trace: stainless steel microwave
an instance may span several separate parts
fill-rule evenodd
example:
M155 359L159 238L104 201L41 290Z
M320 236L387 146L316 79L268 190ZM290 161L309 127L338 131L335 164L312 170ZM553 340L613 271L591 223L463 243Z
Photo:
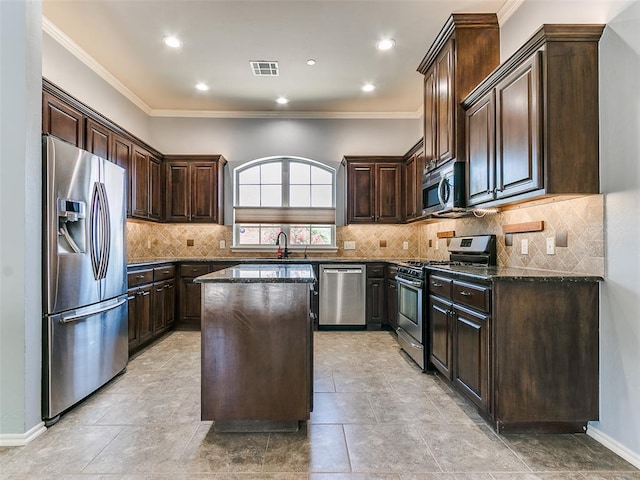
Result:
M450 162L424 174L423 179L422 190L423 208L422 213L438 217L452 217L465 215L467 211L465 207L464 182L464 162Z

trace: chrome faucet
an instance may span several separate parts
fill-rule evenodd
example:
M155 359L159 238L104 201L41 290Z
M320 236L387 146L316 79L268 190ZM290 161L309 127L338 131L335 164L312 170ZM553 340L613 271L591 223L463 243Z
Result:
M282 231L280 231L276 239L275 245L280 247L280 236L283 235L284 237L284 248L283 252L279 247L278 252L278 258L288 258L289 254L288 245L288 241L286 233Z

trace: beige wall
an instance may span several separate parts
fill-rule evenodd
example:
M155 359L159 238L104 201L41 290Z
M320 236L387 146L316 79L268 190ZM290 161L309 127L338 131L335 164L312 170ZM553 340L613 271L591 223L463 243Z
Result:
M602 195L594 195L580 198L510 210L479 218L474 217L430 223L406 225L351 225L337 228L338 253L317 254L312 257L327 257L381 259L443 259L447 257L446 239L437 239L437 232L453 230L459 236L493 233L498 237L499 265L604 275L603 200ZM276 251L264 253L233 252L228 248L232 243L232 227L212 225L174 224L156 224L130 220L127 225L128 245L128 257L131 262L153 258L182 258L273 257ZM544 231L513 235L514 246L505 247L505 237L502 232L502 225L527 222L544 220ZM556 247L556 255L545 255L546 238L555 236L557 231L566 231L568 236L568 247ZM529 239L529 255L520 255L520 241L524 238ZM342 248L344 241L356 241L356 250L346 250ZM219 249L220 240L225 240L227 248ZM408 242L408 250L402 249L404 241ZM187 246L187 240L193 240L194 246ZM381 242L386 242L386 247L381 247Z

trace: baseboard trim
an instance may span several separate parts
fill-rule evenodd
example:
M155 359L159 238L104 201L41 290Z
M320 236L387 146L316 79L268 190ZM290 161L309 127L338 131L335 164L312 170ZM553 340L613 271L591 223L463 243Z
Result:
M0 434L0 447L25 446L47 430L43 421L39 423L28 431L24 433L20 434Z
M636 467L640 469L640 454L634 452L597 428L589 424L586 433L591 437Z

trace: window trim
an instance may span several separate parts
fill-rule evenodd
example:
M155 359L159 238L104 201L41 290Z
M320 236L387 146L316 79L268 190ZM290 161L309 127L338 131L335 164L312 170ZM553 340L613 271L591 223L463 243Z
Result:
M314 222L310 225L319 224L331 226L332 245L289 246L290 251L334 252L338 251L336 224L337 170L330 166L314 160L302 157L284 155L267 157L245 163L233 169L233 240L232 251L270 251L278 247L258 244L239 245L239 238L238 225L246 225L254 222L242 221L236 223L236 208L244 210L243 214L248 218L253 219L255 215L259 215L261 209L272 214L280 209L285 213L288 209L291 216L308 210L310 216L317 213L323 221ZM281 194L282 206L278 207L245 206L239 205L239 179L241 172L259 165L278 162L282 165L282 190ZM331 207L289 207L289 198L290 182L289 178L290 166L292 162L301 163L320 168L330 173L332 178L331 188L332 192ZM284 231L288 232L291 225L308 224L308 216L303 220L298 221L296 217L283 215L283 218L276 221L265 221L264 224L282 225ZM333 222L326 222L327 211L333 211ZM253 224L263 224L257 221Z

